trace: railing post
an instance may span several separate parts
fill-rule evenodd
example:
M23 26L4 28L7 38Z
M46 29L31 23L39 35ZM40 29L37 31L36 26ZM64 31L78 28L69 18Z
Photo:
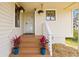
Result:
M45 35L49 42L48 41L49 52L51 57L52 55L53 52L52 51L52 38L53 40L52 35L53 35L52 32L49 27L46 21L45 23L45 27L44 27L46 31L45 30Z
M49 35L49 48L50 56L52 56L52 35Z

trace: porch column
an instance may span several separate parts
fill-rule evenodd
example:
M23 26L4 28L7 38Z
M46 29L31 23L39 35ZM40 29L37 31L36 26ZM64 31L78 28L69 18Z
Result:
M52 52L53 54L52 49L52 35L49 35L49 45L48 43L49 47L50 56L52 56Z

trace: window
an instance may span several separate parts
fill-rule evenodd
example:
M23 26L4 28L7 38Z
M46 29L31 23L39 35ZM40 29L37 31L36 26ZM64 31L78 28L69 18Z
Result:
M56 19L56 14L55 10L46 10L46 20L51 21L55 21Z
M20 27L20 9L15 3L15 27Z

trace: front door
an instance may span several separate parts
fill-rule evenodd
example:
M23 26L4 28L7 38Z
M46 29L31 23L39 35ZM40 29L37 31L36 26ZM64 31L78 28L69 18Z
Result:
M26 13L24 24L24 33L27 34L34 34L34 14L32 13Z

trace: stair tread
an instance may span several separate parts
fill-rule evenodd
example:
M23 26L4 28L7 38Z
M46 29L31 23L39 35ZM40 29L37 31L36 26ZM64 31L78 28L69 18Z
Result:
M46 56L45 57L50 55L48 54L42 55L39 53L31 53L25 54L27 53L22 53L20 54L19 55L19 56L24 57L42 57Z
M33 48L29 47L31 48L20 48L20 50L30 50L41 49L39 48Z
M21 51L20 54L40 54L40 51ZM49 56L49 52L47 51L46 51L46 56L48 54Z
M28 42L31 43L29 42L33 42L33 43L37 40L24 40L20 41L23 43Z
M29 47L34 48L40 48L37 46L32 46L34 45L30 46L26 45L28 46L26 46L22 45L24 46L20 46L20 48L31 48Z
M40 49L23 49L25 50L21 50L20 53L27 53L25 54L32 53L40 53ZM46 54L49 54L48 50L46 50Z

